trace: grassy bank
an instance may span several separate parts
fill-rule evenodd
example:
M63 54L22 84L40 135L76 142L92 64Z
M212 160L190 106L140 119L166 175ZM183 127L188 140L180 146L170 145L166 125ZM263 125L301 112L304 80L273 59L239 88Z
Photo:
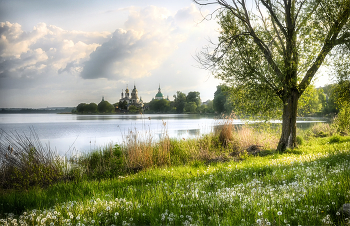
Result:
M275 145L273 132L248 128L230 131L229 123L219 133L193 140L176 141L166 138L152 145L132 139L126 142L125 146L110 147L75 160L75 164L81 167L72 168L69 179L54 183L50 186L30 187L26 190L1 190L0 199L1 225L13 225L26 223L30 225L159 225L283 225L326 225L330 224L345 225L350 223L338 210L344 203L350 203L350 137L335 135L326 128L317 128L303 133L303 137L299 137L300 146L296 149L280 153L274 151L270 146ZM315 137L320 130L323 130L322 136L328 133L329 137ZM253 144L255 149L251 151Z

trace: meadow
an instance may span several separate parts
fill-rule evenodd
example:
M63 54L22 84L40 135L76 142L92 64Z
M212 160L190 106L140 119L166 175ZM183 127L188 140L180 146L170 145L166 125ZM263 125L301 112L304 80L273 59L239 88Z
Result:
M273 148L278 140L278 132L264 128L254 128L247 126L235 130L229 122L221 128L220 132L189 140L172 140L166 137L157 143L140 142L133 136L122 145L106 147L84 156L77 156L69 161L69 167L65 165L61 176L49 183L31 183L21 184L21 180L10 180L14 187L0 190L0 225L350 225L349 218L338 209L345 203L350 203L350 137L337 134L329 125L320 124L307 131L299 131L298 148L281 153L276 152Z

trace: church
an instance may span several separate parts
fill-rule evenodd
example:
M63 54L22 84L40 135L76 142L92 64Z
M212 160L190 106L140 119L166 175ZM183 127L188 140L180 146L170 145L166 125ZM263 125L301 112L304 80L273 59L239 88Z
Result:
M165 99L165 98L161 91L160 84L159 85L159 86L157 94L156 93L155 98L151 99L153 100L156 99L158 100ZM169 100L169 99L168 95L166 99Z
M133 105L137 107L141 107L142 108L144 104L143 103L142 97L139 98L138 96L138 92L135 85L130 95L128 87L126 89L124 94L122 89L121 98L120 100L121 102L126 101L128 105L128 106Z
M124 102L122 101L126 101L127 105L127 109L131 105L142 108L145 106L141 97L139 99L138 94L138 89L137 91L135 84L134 87L131 93L130 92L127 86L127 89L126 87L125 94L122 89L121 98L119 101ZM169 97L165 98L161 91L160 84L158 90L158 91L155 96L152 100L156 99L158 100L165 99L169 100Z

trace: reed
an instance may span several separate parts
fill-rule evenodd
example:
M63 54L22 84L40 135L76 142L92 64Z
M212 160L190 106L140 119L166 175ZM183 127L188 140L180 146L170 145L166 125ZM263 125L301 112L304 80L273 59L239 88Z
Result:
M55 152L51 150L49 146L43 146L33 128L30 128L30 133L28 137L26 134L20 134L16 132L12 133L8 133L0 129L0 188L17 188L26 189L32 186L47 186L54 182L63 178L63 160Z

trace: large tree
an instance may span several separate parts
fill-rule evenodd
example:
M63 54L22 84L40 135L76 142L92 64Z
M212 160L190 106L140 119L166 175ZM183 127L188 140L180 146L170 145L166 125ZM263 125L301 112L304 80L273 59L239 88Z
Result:
M245 97L244 101L248 103L249 99L254 100L250 106L257 108L263 104L274 106L279 102L282 109L282 134L277 149L282 151L289 147L293 149L296 145L296 118L299 98L310 84L321 65L325 63L326 58L330 60L338 53L349 49L350 44L350 0L254 0L249 1L243 0L233 0L229 2L224 0L195 0L196 4L203 5L216 4L220 6L217 14L221 28L218 44L212 49L204 49L199 57L201 64L206 68L214 70L218 77L233 85L236 91ZM259 108L259 111L267 110L272 107Z

